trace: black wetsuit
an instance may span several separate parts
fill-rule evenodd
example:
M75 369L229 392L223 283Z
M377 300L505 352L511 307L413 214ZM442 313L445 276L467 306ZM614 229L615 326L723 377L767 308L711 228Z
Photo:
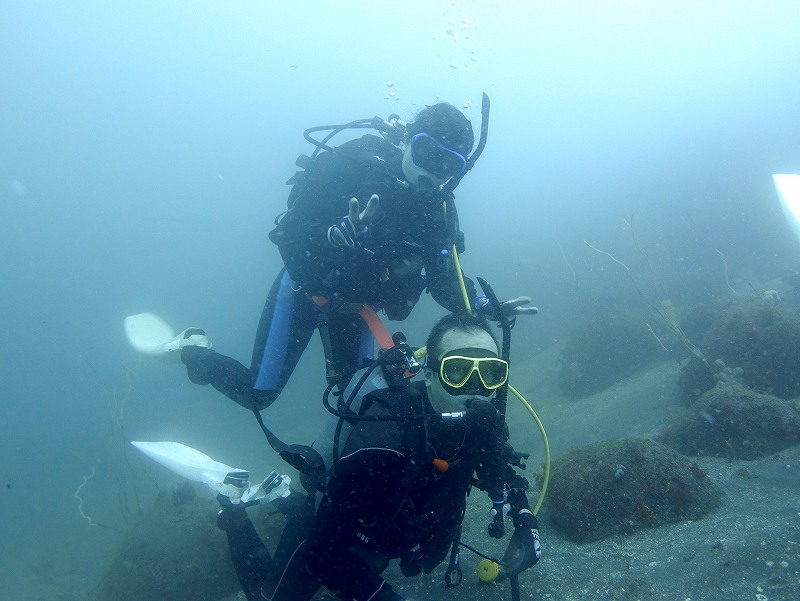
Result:
M289 522L272 561L242 508L235 518L225 522L235 567L248 599L272 599L276 601L305 601L322 585L343 599L382 601L401 599L380 576L390 560L400 558L404 573L429 572L444 560L454 539L459 536L468 491L476 475L482 488L500 487L507 478L496 473L497 446L505 441L503 422L495 412L488 420L446 422L433 414L422 382L400 390L378 391L365 397L366 415L397 415L398 411L417 416L421 410L430 416L430 420L359 421L348 437L315 516L309 503L297 502L298 492L289 503ZM516 510L528 506L523 487L517 488L513 498ZM448 470L441 472L433 465L434 458L447 460Z
M380 137L368 135L339 146L332 152L322 152L295 178L288 202L289 209L269 236L277 245L286 266L274 283L265 304L255 340L250 369L235 360L204 348L186 347L181 354L192 382L211 385L247 409L263 409L278 397L316 328L320 330L325 348L329 382L361 366L364 360L373 358L373 338L364 320L355 310L365 302L394 320L406 319L425 288L441 306L455 312L465 309L452 255L454 244L461 253L463 245L453 198L437 190L411 187L403 180L401 151ZM381 198L361 249L332 247L327 238L328 228L348 213L349 198L357 198L363 208L373 193ZM475 298L474 284L466 279L468 300Z

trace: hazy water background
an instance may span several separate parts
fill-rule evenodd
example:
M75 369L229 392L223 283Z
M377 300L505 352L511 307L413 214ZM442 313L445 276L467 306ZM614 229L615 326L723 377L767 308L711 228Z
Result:
M81 490L84 511L94 520L120 530L153 497L126 439L172 439L191 444L226 462L262 472L275 463L250 415L212 390L189 384L182 368L140 358L125 344L123 317L149 309L181 329L196 324L207 329L217 350L248 363L261 304L281 262L265 235L284 206L296 155L310 151L300 132L310 126L398 112L404 119L425 104L445 99L463 108L478 130L482 91L493 99L489 140L483 156L457 190L462 227L467 236L464 271L488 278L502 297L529 293L542 312L515 329L515 353L533 353L563 340L577 316L597 305L642 302L623 269L584 244L584 240L626 262L643 283L651 282L647 262L635 247L630 227L676 307L757 287L798 271L800 251L784 222L769 175L800 170L800 4L792 0L760 2L291 2L3 2L0 23L0 293L0 403L2 407L0 523L0 573L10 599L89 589L122 536L112 528L92 527L80 514L74 493L86 475L95 474ZM311 440L321 417L322 362L315 341L285 394L265 415L289 438ZM426 299L401 328L418 341L442 310Z

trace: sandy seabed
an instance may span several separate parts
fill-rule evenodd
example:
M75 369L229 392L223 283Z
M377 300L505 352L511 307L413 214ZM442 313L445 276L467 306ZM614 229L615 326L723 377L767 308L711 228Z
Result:
M520 577L521 599L710 601L715 600L794 601L800 599L800 447L795 447L757 461L735 461L705 457L693 458L727 494L719 509L704 518L580 545L567 540L549 525L547 503L539 514L544 554L539 564ZM682 408L675 399L674 384L679 368L674 362L662 362L592 397L578 401L564 400L552 383L552 373L532 368L552 360L550 355L515 364L516 374L539 373L532 381L516 386L533 404L546 427L553 457L598 440L630 436L650 437L656 434L669 416ZM6 585L7 599L75 600L89 598L111 563L114 533L102 533L106 538L104 545L80 545L79 528L63 534L74 539L73 556L61 563L58 548L40 550L46 562L31 568L5 557L5 570L19 577ZM437 601L510 600L508 583L480 584L474 572L480 558L465 550L460 555L464 578L459 588L444 588L444 564L431 574L405 580L393 564L385 575L408 599ZM488 504L480 493L472 495L465 521L464 541L494 557L501 556L505 545L487 537ZM540 439L520 406L509 400L509 422L516 448L532 452L527 475L532 482L543 461ZM65 567L78 563L82 566L78 571Z

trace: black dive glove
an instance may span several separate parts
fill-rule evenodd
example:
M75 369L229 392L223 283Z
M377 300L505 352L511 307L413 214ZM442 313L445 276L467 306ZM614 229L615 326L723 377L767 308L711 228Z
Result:
M341 218L327 230L327 235L328 242L335 247L357 249L363 249L361 241L367 233L369 224L377 208L379 201L378 195L372 194L364 210L361 212L357 198L351 198L349 202L349 213Z
M515 529L503 557L503 571L506 576L513 576L535 565L541 556L541 549L537 518L527 509L522 509L513 519Z

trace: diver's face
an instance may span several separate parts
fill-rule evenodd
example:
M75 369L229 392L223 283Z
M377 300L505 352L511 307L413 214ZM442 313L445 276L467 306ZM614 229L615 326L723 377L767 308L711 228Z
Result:
M412 156L411 144L407 144L404 150L402 164L402 170L407 182L414 186L428 186L434 188L441 186L445 181L445 179L439 178L414 163Z
M429 400L435 411L439 413L445 413L465 411L469 401L477 399L487 400L494 393L482 385L477 371L473 372L466 384L460 388L446 387L441 381L438 371L426 366L424 372ZM482 330L474 331L452 328L444 334L438 349L433 349L436 358L440 360L450 354L455 354L472 357L498 357L498 349L491 335Z

